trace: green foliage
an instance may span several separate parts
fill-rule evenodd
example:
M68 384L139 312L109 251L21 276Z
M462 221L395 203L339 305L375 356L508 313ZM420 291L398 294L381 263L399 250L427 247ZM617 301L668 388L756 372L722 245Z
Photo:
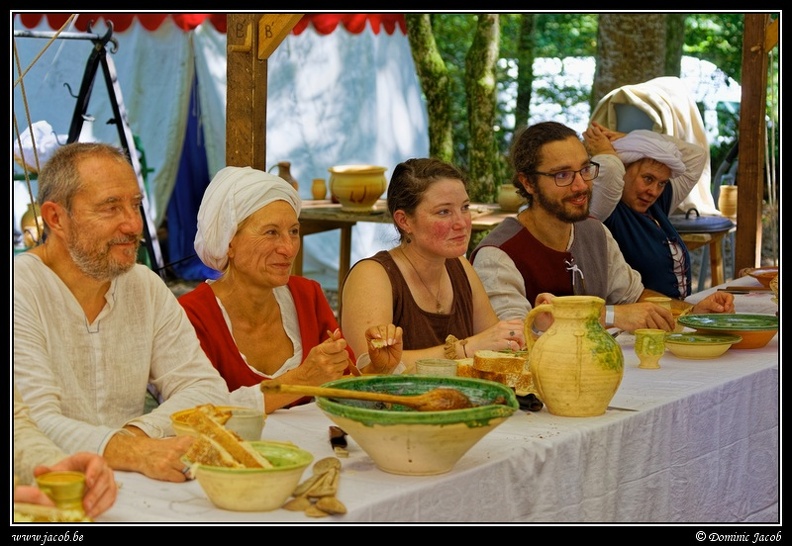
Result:
M456 14L438 13L432 15L432 26L441 55L447 66L451 80L451 108L454 141L453 162L467 172L469 132L464 84L465 58L473 39L478 15L469 13ZM685 33L684 54L712 62L739 83L741 76L744 13L689 13L685 21ZM533 58L547 57L596 56L598 14L594 13L534 13ZM498 84L501 91L513 88L517 77L514 61L519 55L522 14L500 14L501 36ZM721 141L711 144L713 173L736 140L739 121L739 105L720 105L718 111ZM498 104L497 121L494 128L499 149L501 164L494 170L509 173L506 158L513 128L506 125L505 120L514 114L504 100ZM589 97L576 88L542 89L543 99L564 105L573 105L588 101ZM771 65L771 85L778 85L778 56Z
M741 78L743 33L744 29L744 13L713 13L711 14L691 14L686 21L684 54L709 61L716 65L730 77L739 82Z

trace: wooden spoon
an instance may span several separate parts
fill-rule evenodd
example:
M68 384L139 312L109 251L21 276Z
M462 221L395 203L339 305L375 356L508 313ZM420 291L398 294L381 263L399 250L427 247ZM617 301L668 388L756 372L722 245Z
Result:
M262 392L272 392L287 393L336 398L376 401L401 405L413 408L419 411L438 411L470 408L474 406L468 397L460 391L450 388L436 388L419 395L396 395L383 393L313 386L273 384L269 381L263 381L260 385Z

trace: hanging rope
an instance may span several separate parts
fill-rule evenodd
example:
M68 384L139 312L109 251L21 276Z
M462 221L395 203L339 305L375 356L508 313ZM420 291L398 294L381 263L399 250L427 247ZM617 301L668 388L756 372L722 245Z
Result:
M19 86L30 135L36 172L40 171L41 166L38 154L38 148L35 138L35 133L32 129L32 121L24 83L25 76L62 32L70 25L77 15L72 13L64 24L45 45L23 72L21 68L21 63L16 45L16 37L14 37L14 57L17 70L20 75L13 85L14 88ZM38 205L33 194L29 168L25 157L24 148L21 144L21 136L16 112L14 112L13 123L16 140L19 144L19 152L29 198L35 217L41 216ZM40 244L43 240L40 222L35 222L37 234L36 244Z

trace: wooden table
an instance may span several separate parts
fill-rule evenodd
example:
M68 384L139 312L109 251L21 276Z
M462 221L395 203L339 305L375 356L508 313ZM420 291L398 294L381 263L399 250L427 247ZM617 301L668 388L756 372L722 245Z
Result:
M340 242L338 280L339 306L341 301L342 284L351 266L352 228L359 222L392 223L385 200L379 200L369 212L357 212L343 211L340 204L334 204L329 200L305 200L302 204L301 214L299 215L301 246L293 265L293 275L303 275L303 238L308 235L340 229ZM473 222L472 227L473 233L492 229L509 216L513 216L517 213L502 211L497 204L471 204L471 210Z
M710 286L716 286L721 284L725 281L724 276L722 243L725 236L735 229L735 227L731 227L720 231L710 232L688 232L680 233L681 238L687 247L689 251L693 251L705 245L709 245L709 250L710 272L712 281Z

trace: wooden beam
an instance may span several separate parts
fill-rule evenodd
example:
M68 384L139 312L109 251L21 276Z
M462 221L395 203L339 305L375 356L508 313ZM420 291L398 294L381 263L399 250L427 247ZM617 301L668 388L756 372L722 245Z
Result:
M258 46L258 56L260 60L266 60L272 54L300 20L304 14L266 14L261 16L258 22L258 31L259 35Z
M755 267L761 264L762 234L762 210L764 191L764 156L766 145L766 126L765 122L767 85L768 56L765 48L769 14L758 14L746 13L744 21L743 51L739 135L739 158L736 179L739 189L737 215L737 228L735 240L735 272L747 267Z
M227 14L227 21L226 164L230 166L248 166L266 171L267 59L303 16L299 14Z

